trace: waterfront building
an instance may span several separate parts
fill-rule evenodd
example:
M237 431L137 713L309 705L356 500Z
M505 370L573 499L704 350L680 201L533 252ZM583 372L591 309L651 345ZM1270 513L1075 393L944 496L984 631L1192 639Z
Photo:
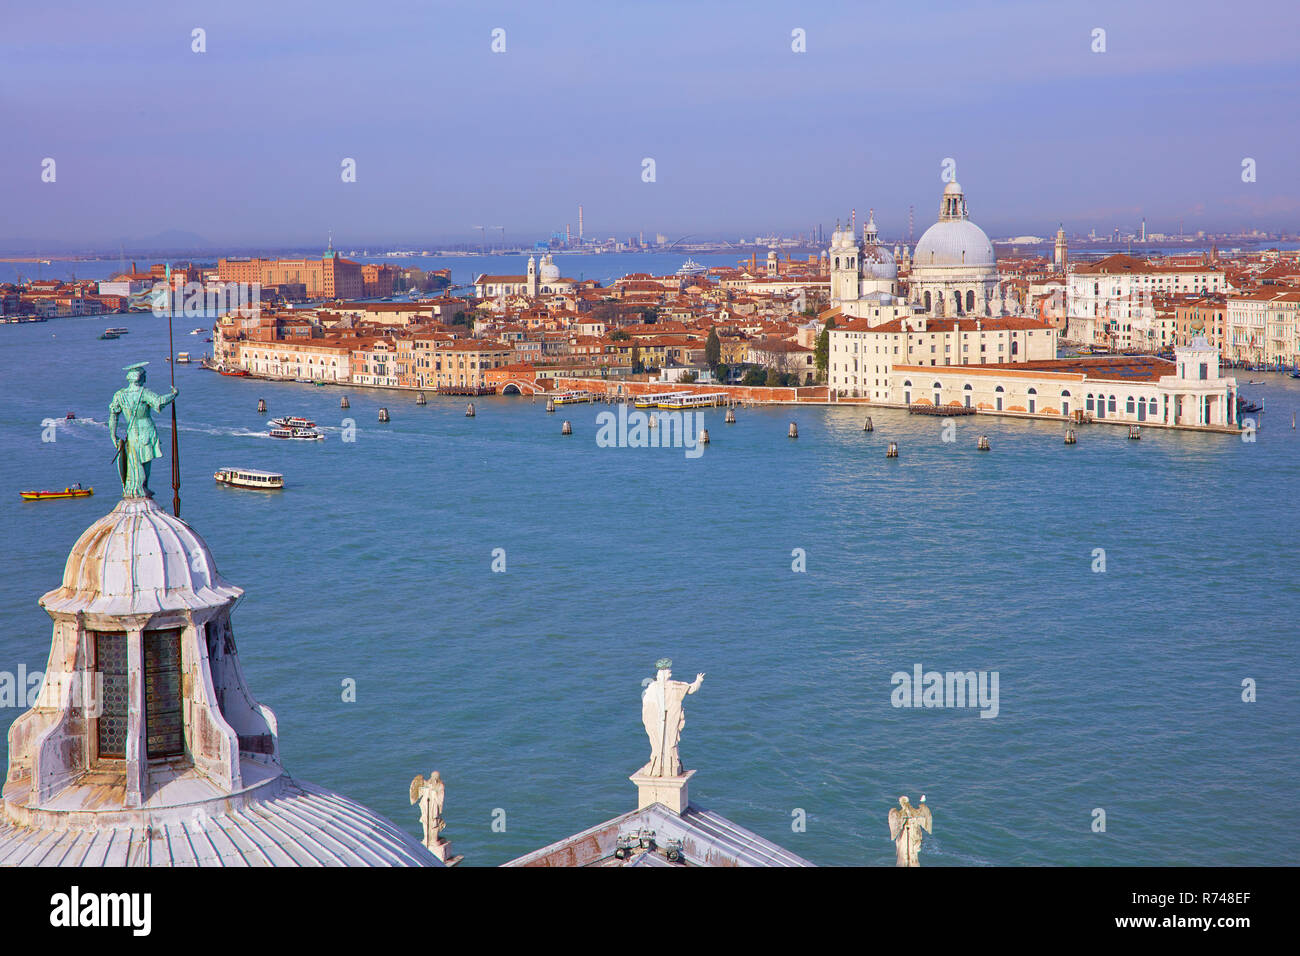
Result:
M990 413L1236 431L1237 380L1221 375L1218 350L1200 338L1187 345L1176 347L1174 362L1149 356L1099 357L1025 362L1006 366L950 366L896 365L888 375L894 402L909 406L960 406Z
M1066 338L1073 342L1117 348L1149 347L1142 335L1134 336L1134 321L1143 319L1143 312L1157 296L1222 293L1228 290L1227 276L1222 268L1211 264L1155 264L1128 255L1116 254L1092 263L1077 265L1067 278L1067 321Z
M306 297L312 299L342 299L361 298L365 291L362 267L358 262L340 257L332 248L332 243L319 260L307 258L298 259L222 258L218 260L217 277L220 281L259 284L263 287L284 286L301 286Z
M1300 367L1300 289L1267 284L1252 291L1227 295L1224 305L1226 333L1222 345L1226 358L1249 363L1279 364Z
M340 384L351 382L351 355L354 347L345 340L334 338L308 338L300 340L286 339L274 341L247 340L234 342L221 353L227 358L224 364L245 369L252 373L274 378L304 379Z
M0 866L441 866L432 853L394 824L346 797L288 775L282 765L275 713L252 697L236 649L231 613L244 591L221 578L207 545L192 528L145 497L127 497L80 536L68 558L61 585L39 599L55 623L47 668L37 702L8 729L8 765L0 808Z
M840 397L862 398L889 403L899 403L890 374L897 365L936 367L962 364L993 365L1054 359L1057 353L1057 331L1051 323L1021 316L1004 316L993 318L937 318L920 314L878 324L862 318L836 324L829 332L827 382L832 392Z

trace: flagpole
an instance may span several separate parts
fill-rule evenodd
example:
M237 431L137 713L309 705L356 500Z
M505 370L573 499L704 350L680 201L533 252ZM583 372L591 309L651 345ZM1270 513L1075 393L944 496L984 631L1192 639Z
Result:
M176 403L171 401L171 446L172 458L171 471L173 495L173 514L179 518L180 501L179 496L180 479L179 472L178 433ZM170 263L166 267L166 276L168 303L169 368L172 389L175 390L173 331L173 323L174 303Z

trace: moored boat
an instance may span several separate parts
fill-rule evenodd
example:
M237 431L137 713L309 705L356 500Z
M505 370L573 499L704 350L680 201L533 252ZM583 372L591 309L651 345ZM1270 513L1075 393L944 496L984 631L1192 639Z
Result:
M24 500L62 499L86 497L93 495L93 488L83 488L79 483L59 491L42 490L38 491L23 491L19 493Z
M284 487L283 475L279 473L245 468L220 468L214 474L214 478L218 483L236 487L260 490L278 490Z
M241 369L227 369L223 368L219 370L221 375L237 377L246 377L250 374L247 370Z

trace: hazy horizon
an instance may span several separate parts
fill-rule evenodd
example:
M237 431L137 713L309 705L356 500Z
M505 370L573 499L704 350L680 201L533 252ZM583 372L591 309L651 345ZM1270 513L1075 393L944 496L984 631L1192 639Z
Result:
M320 247L331 230L340 249L479 241L483 225L491 242L527 243L577 226L577 205L583 203L587 237L735 238L808 232L873 208L883 236L906 237L911 204L917 237L937 217L943 159L953 158L974 220L992 236L1039 235L1137 230L1143 216L1149 232L1297 231L1294 37L1300 16L1294 4L1254 4L1250 17L1225 17L1221 6L1195 0L1131 8L1118 2L1057 9L1033 3L936 4L926 8L765 3L709 10L685 3L443 6L426 4L240 3L192 8L146 1L129 8L82 3L10 9L0 47L0 116L8 133L0 158L4 211L0 244L108 249L169 236L199 236L210 247ZM205 30L206 53L191 52L193 29ZM343 159L356 160L356 182L341 180ZM1257 182L1242 182L1243 159L1256 162ZM1093 29L1105 29L1106 52L1093 53ZM805 30L806 53L792 51L794 29ZM56 181L42 182L44 159L55 159ZM646 157L655 161L655 182L641 181ZM504 29L505 53L491 51L496 28Z

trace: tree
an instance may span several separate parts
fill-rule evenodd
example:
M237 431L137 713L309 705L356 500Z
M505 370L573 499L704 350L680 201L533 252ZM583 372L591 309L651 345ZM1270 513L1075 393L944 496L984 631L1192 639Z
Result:
M721 361L721 350L720 341L717 333L716 328L711 328L705 344L705 359L707 363L711 368L716 370Z
M640 350L638 346L633 346L631 354L632 370L632 374L644 374L645 368L640 356Z
M629 333L622 329L614 329L609 335L609 339L612 341L626 341L630 339Z
M698 373L693 371L682 373L679 381L683 383L695 383L698 379Z
M746 386L761 386L765 384L766 376L766 371L760 366L750 366L745 372L740 383Z
M726 384L730 376L730 371L727 365L723 364L719 364L714 370L714 374L717 380L721 383Z
M830 332L835 326L833 317L827 319L826 323L819 335L815 349L815 365L820 377L824 377L827 371L829 363Z
M764 383L766 386L773 387L783 385L784 375L774 368L769 368L766 373Z

